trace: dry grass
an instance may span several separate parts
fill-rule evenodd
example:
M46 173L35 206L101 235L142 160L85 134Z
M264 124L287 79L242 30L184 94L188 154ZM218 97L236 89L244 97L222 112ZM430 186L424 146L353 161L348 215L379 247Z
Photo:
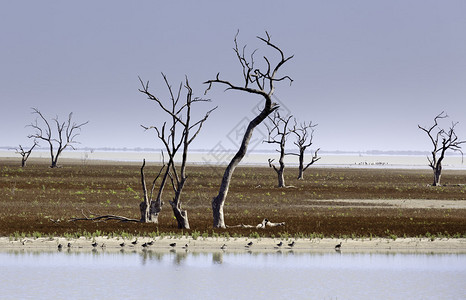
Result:
M298 236L320 235L337 237L352 236L427 236L431 234L451 236L466 235L466 209L404 209L380 207L376 205L364 207L315 201L329 199L415 199L466 200L466 173L459 171L445 171L441 181L449 185L442 187L431 187L431 171L379 169L310 169L306 172L304 181L295 180L297 169L285 170L287 184L294 187L280 189L275 187L277 182L275 172L267 168L240 167L235 172L225 207L226 224L257 224L265 217L274 222L286 222L286 226L268 229L258 233L265 236L293 235ZM81 232L128 232L134 234L146 234L150 232L179 233L168 200L171 195L171 188L165 188L164 198L166 203L158 226L151 224L82 221L78 222L66 222L73 217L80 217L83 211L87 214L113 214L139 219L139 203L142 198L140 183L140 166L133 164L66 164L62 168L50 169L46 162L34 162L23 169L15 162L0 162L0 236L11 235L16 232L50 234L60 234ZM210 200L217 194L223 168L191 166L188 170L189 179L182 198L184 206L187 210L192 231L213 233ZM223 234L248 236L256 233L256 229L230 228L214 230L215 234ZM158 170L156 166L147 165L146 178L151 179Z

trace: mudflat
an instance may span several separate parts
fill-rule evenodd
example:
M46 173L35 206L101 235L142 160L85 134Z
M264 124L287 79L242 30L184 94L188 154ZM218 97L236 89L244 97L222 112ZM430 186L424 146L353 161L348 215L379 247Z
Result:
M390 252L403 253L466 253L466 238L398 238L394 239L384 238L358 238L354 239L324 238L267 238L199 237L194 240L191 236L149 237L135 237L127 238L119 237L100 236L90 238L84 237L76 238L58 237L36 238L27 237L23 238L0 237L0 251L55 251L80 252L113 252L117 251L140 252L148 251L165 252L173 252L177 251L186 252L275 252L315 252L322 253L329 252L386 253ZM336 244L341 247L335 248ZM134 240L138 243L133 244Z
M304 180L296 180L297 169L288 167L285 171L286 188L277 188L276 174L272 169L264 167L238 167L234 174L225 206L225 222L231 226L243 224L256 225L266 218L273 222L285 222L284 226L263 229L236 227L212 229L211 201L217 194L224 168L209 166L187 166L188 179L182 198L183 208L187 209L191 230L179 230L168 202L173 196L172 188L167 184L163 195L164 205L158 224L125 223L114 221L101 222L87 221L68 221L76 217L105 215L110 214L139 219L139 204L142 200L140 165L135 163L66 161L58 168L50 169L46 160L31 160L25 168L20 168L17 161L5 160L0 162L0 236L78 236L87 234L114 235L125 233L136 236L189 235L232 237L305 238L387 238L391 240L402 237L407 238L464 238L466 234L466 172L459 170L444 170L442 178L443 186L431 187L432 174L430 170L339 168L309 168L304 175ZM145 169L148 185L159 171L160 166L148 163Z

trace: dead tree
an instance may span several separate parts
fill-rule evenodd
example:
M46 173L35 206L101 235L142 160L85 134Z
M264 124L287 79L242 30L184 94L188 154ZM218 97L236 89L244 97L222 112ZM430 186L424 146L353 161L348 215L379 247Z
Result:
M216 107L206 112L202 118L194 122L191 119L192 114L191 110L194 103L203 102L208 102L209 100L193 97L193 92L186 76L184 87L186 90L186 101L180 104L180 100L183 84L181 83L176 94L174 92L165 75L162 75L169 91L171 101L168 105L164 103L156 96L149 92L149 82L145 83L140 79L142 87L139 91L147 96L149 100L156 102L159 106L170 117L170 124L168 130L166 121L160 128L155 126L148 127L141 126L147 130L153 128L157 132L157 136L164 145L165 150L168 155L168 164L162 180L162 190L167 178L169 178L174 192L173 200L169 202L173 210L179 228L189 229L189 224L187 211L182 209L181 194L187 179L186 166L189 146L196 137L210 114ZM180 148L182 152L181 162L178 167L174 160L175 156ZM155 203L159 213L162 205L161 197L158 197ZM158 194L161 195L161 189Z
M447 150L451 150L457 152L459 152L463 155L461 148L461 144L466 143L466 140L459 140L455 132L455 127L459 122L452 122L452 124L448 130L441 128L438 123L439 121L448 117L446 113L442 111L441 113L434 118L434 123L430 128L418 126L418 128L426 132L433 145L433 149L431 153L431 157L427 157L429 162L429 166L432 168L434 177L433 186L440 186L440 181L442 169L442 162L445 156Z
M35 140L34 139L34 143L32 147L27 151L21 146L23 145L19 145L19 148L16 149L16 153L19 153L22 157L21 163L21 167L25 167L26 166L26 162L33 150L38 144L39 143Z
M278 176L278 187L286 187L285 183L284 174L285 165L284 160L286 154L285 149L287 138L291 132L288 126L290 120L292 116L291 115L285 118L281 117L278 111L275 111L273 117L268 116L268 119L272 122L271 127L265 123L268 133L268 139L263 142L274 144L279 144L279 150L276 150L280 153L279 160L279 168L273 164L273 159L268 159L269 167L274 169Z
M315 151L312 157L310 162L304 165L304 158L305 152L313 143L313 139L314 129L318 124L313 125L312 122L307 123L305 122L298 125L295 118L294 123L295 123L293 128L291 131L296 135L296 140L294 143L298 148L299 153L286 153L290 155L294 155L299 157L298 174L297 180L302 180L304 179L303 175L307 168L313 164L321 158L318 155L319 148Z
M74 145L76 143L75 138L79 135L78 131L80 131L82 126L86 125L89 121L79 124L72 122L72 112L70 113L66 122L60 122L56 116L50 123L37 108L32 108L34 115L35 113L43 124L40 125L37 119L28 126L33 128L36 132L27 137L46 141L49 145L51 160L51 168L57 167L58 158L65 149L69 147L75 150ZM54 127L55 131L51 128Z
M140 222L145 223L154 223L158 224L158 217L161 211L163 203L162 200L162 193L164 189L166 182L167 176L167 172L164 176L158 190L157 197L154 201L153 196L156 183L161 174L165 167L164 161L162 159L162 166L159 171L157 175L152 182L150 193L147 192L144 170L145 164L145 158L140 170L141 174L141 179L143 194L143 200L140 204L140 213L141 215ZM163 158L163 151L162 156Z
M248 93L260 96L264 101L264 107L255 118L250 121L246 129L239 149L230 162L225 170L220 187L218 195L212 199L213 221L213 228L226 228L223 209L232 176L235 169L247 152L248 145L255 128L280 106L272 102L272 96L274 92L276 82L288 80L291 85L292 79L288 76L278 77L278 71L286 62L290 60L293 56L286 57L283 52L279 47L272 43L269 35L266 31L266 37L256 37L279 55L278 61L273 64L267 56L264 56L265 66L263 70L256 68L254 59L255 51L251 52L250 59L246 58L246 46L240 49L237 42L238 32L234 39L234 50L238 60L242 67L243 74L243 80L242 84L234 84L229 81L221 79L219 72L215 79L209 80L204 83L209 85L205 93L212 87L212 84L221 84L226 86L226 90L234 90Z

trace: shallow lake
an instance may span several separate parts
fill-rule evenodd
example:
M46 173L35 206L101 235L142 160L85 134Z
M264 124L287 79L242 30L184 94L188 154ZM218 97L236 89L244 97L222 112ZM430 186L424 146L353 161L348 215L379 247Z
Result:
M138 298L159 299L466 299L466 254L346 253L331 252L325 253L295 253L291 251L265 253L257 252L206 252L108 251L54 251L4 250L0 252L0 299L134 299Z

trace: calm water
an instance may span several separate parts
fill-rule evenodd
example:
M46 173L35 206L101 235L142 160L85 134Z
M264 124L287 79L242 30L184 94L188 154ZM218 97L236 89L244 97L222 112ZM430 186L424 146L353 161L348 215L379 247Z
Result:
M145 297L152 299L466 299L466 254L383 254L327 253L295 253L291 252L275 253L220 252L210 253L174 252L66 252L55 252L2 251L0 255L0 299L133 299Z

